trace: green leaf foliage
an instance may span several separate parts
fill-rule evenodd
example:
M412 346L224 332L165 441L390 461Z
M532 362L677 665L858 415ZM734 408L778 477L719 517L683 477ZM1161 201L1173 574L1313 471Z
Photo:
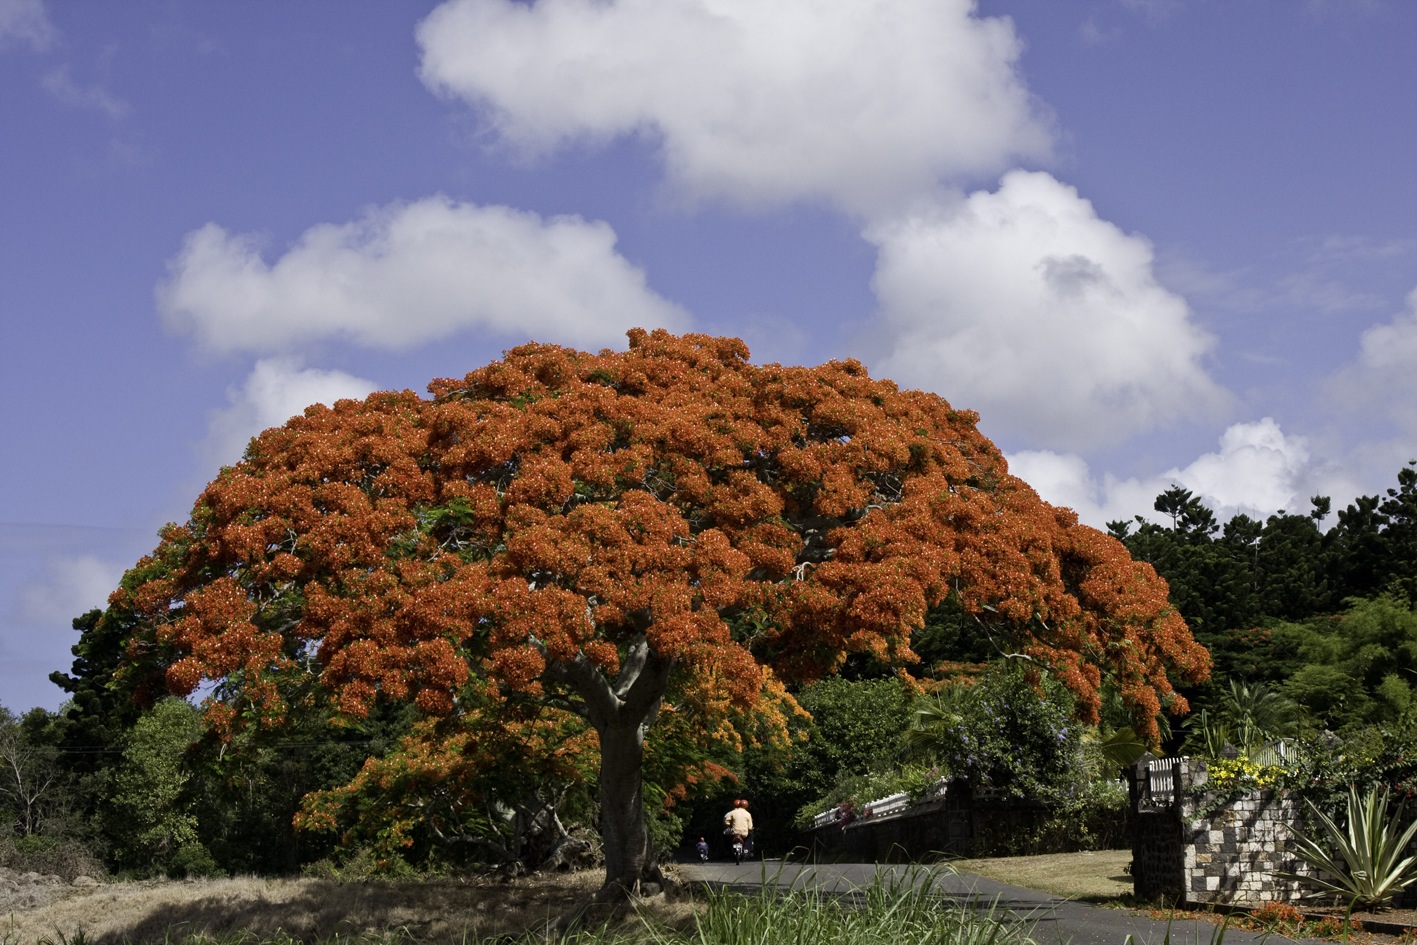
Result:
M900 681L894 678L851 681L839 678L827 678L805 688L798 697L799 703L812 717L807 748L801 760L811 767L808 778L820 786L828 785L841 776L866 774L874 766L888 763L897 751L900 737L907 727L910 710L910 696Z
M894 772L901 738L910 723L911 695L897 677L854 680L831 677L802 688L796 699L812 718L791 721L794 742L789 751L762 746L751 748L745 753L745 780L737 794L752 797L757 843L765 849L790 849L796 839L792 831L795 816L806 810L817 814L835 793L874 790L865 783L884 785L890 780L871 773L881 771ZM710 804L709 817L697 819L692 825L697 835L713 829L731 797L722 797Z
M1357 725L1390 722L1401 716L1411 701L1410 680L1417 669L1417 612L1404 600L1389 594L1374 599L1353 601L1344 613L1331 617L1313 619L1300 624L1278 624L1273 629L1274 636L1297 657L1300 664L1281 685L1283 693L1302 706L1326 727L1336 731Z
M1012 662L992 669L973 685L954 684L921 702L906 741L914 756L939 764L943 774L1010 796L1030 800L1043 800L1064 785L1081 779L1083 727L1074 720L1074 702L1065 688L1053 678Z
M176 866L180 859L190 862L201 859L194 848L199 844L196 819L188 787L192 774L187 755L203 730L196 708L180 699L170 698L160 702L139 720L127 737L121 763L109 776L107 793L110 835L113 839L115 856L121 868L140 874L162 873Z

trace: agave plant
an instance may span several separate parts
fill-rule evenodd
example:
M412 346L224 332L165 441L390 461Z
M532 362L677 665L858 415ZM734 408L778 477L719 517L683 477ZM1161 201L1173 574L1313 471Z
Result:
M1377 909L1388 905L1396 894L1417 880L1417 856L1405 854L1417 830L1417 821L1400 831L1399 817L1388 815L1389 793L1385 786L1371 788L1361 797L1356 786L1350 786L1347 802L1346 827L1341 827L1310 801L1306 801L1327 843L1295 832L1296 854L1321 872L1318 878L1304 877L1327 892L1342 895L1354 905Z

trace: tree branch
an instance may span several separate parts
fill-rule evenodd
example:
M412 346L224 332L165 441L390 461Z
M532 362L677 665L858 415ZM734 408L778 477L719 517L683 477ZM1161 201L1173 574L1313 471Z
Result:
M554 661L548 664L546 673L551 679L571 686L583 701L584 710L583 715L598 730L608 726L618 713L620 700L603 672L582 653L578 653L573 661Z

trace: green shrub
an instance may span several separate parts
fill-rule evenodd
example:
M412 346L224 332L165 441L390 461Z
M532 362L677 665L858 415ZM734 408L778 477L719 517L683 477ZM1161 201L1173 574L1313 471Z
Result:
M226 874L209 850L199 842L192 842L180 846L170 860L169 870L172 875L194 878L220 876Z
M352 850L345 851L338 861L328 858L305 864L301 871L303 875L315 878L349 881L377 878L389 879L410 878L418 875L418 871L399 855L388 856L377 854L367 847Z
M1036 833L1029 853L1071 852L1121 848L1129 842L1128 820L1130 800L1126 785L1116 781L1100 780L1086 784L1079 790L1059 795L1048 807L1049 815Z
M939 765L943 771L1004 796L1027 801L1046 801L1086 780L1081 741L1083 727L1074 721L1075 699L1054 677L1026 668L1007 666L993 668L972 685L951 685L918 706L915 722L905 741L915 756Z

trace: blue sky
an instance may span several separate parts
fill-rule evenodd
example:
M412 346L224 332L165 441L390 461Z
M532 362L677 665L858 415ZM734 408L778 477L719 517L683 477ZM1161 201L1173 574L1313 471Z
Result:
M256 433L313 403L462 374L528 338L597 350L638 324L743 336L759 361L806 363L856 356L881 375L975 410L1018 474L1095 525L1148 512L1158 491L1180 482L1222 514L1307 511L1309 495L1331 495L1336 507L1386 488L1417 450L1417 7L1405 0L858 0L536 0L225 2L0 0L0 486L0 704L58 706L48 672L68 668L72 617L101 602L166 521L184 519L200 487Z

